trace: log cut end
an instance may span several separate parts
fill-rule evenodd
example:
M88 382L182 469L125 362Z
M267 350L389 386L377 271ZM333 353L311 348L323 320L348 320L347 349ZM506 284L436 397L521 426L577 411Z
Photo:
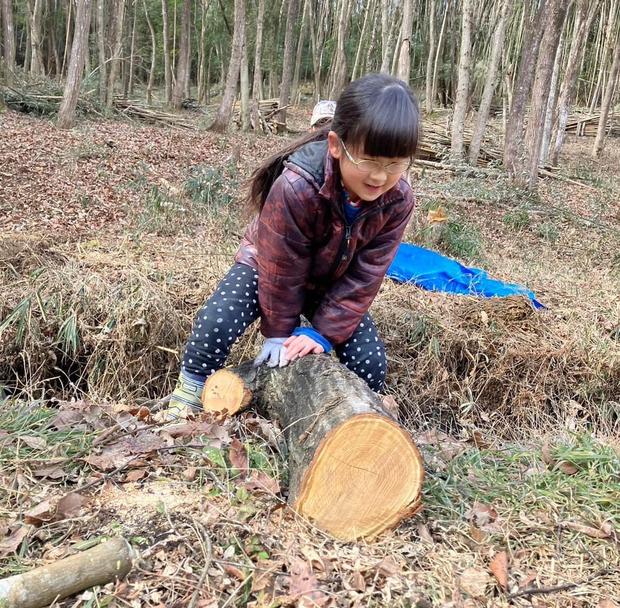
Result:
M339 539L350 540L361 538L370 539L384 530L392 528L419 509L422 480L424 475L423 460L409 434L388 418L375 414L361 414L353 417L331 431L322 442L305 474L295 506L298 513Z
M222 369L209 376L205 383L201 398L204 410L220 414L226 414L230 415L234 414L248 405L252 397L251 391L247 389L242 379L235 373L226 369Z

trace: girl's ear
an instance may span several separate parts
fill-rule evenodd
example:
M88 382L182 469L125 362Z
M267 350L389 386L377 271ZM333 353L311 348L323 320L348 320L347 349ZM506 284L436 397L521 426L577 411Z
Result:
M329 130L327 138L329 151L332 157L339 160L342 155L342 149L338 135L333 131Z

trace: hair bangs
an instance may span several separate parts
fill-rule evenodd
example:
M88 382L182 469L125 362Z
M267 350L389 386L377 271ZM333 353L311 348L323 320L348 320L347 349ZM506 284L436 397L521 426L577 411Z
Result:
M348 135L352 143L369 156L378 156L392 158L405 158L414 156L417 148L419 132L419 111L416 103L403 87L396 85L391 85L382 90L372 101L372 110L365 113L361 119Z

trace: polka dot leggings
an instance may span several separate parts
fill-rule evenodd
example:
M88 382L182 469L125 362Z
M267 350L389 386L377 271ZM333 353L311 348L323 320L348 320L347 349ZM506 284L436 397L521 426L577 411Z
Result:
M259 317L258 294L258 275L255 269L242 264L235 264L224 278L196 316L191 335L185 347L182 370L193 377L204 378L223 367L232 346L252 322ZM348 341L335 347L335 352L342 363L366 382L373 391L383 392L386 370L386 358L384 345L378 336L376 328L369 314L365 314L356 330Z

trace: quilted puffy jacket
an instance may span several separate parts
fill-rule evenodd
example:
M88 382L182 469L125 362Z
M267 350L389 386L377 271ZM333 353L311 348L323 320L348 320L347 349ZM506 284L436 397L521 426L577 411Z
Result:
M299 318L302 313L310 317L313 327L335 345L345 342L353 333L374 299L401 240L415 203L410 185L402 177L394 187L375 201L364 203L360 213L351 224L347 223L343 209L343 194L338 161L329 154L326 141L308 143L290 156L281 175L275 181L260 213L248 226L234 260L258 269L258 292L261 317L261 331L265 337L288 337L299 324Z

